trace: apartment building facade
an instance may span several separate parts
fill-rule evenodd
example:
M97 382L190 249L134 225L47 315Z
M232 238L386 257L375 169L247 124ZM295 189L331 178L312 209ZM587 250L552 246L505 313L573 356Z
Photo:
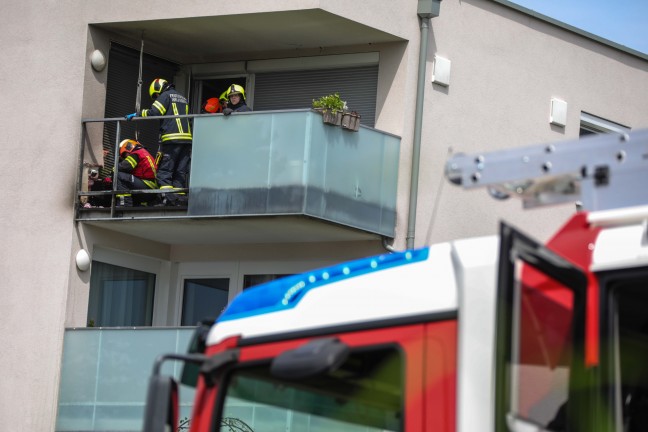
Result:
M129 362L183 344L185 334L159 337L145 329L174 332L218 311L244 288L273 278L360 257L463 237L494 234L503 218L543 240L574 210L570 205L524 213L517 202L496 202L482 191L462 192L444 179L444 163L450 152L475 152L577 138L583 134L648 128L648 56L500 0L355 0L247 0L227 3L202 0L168 3L87 0L58 3L26 2L10 6L2 44L5 103L4 176L8 197L0 213L5 248L1 252L4 300L0 307L4 346L0 358L4 376L0 410L9 430L132 430L142 410L140 393L124 404L116 403L132 380L146 380L140 369L128 376ZM195 117L192 169L188 209L143 209L83 208L89 168L109 175L113 168L116 142L136 136L154 152L157 147L157 120L124 121L124 114L149 107L148 84L159 76L169 80L188 97ZM321 124L321 115L309 109L313 98L337 92L361 118L358 132ZM216 97L231 83L243 84L252 112L228 117L200 115L200 105L207 97ZM122 423L100 422L118 416Z

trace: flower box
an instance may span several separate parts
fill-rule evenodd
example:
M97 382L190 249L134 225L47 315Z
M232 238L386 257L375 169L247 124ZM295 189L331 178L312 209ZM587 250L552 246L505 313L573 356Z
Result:
M325 108L322 112L323 123L331 125L340 126L342 122L342 114L344 114L340 111L334 111L326 109Z
M361 116L356 112L347 112L342 113L341 126L344 130L354 131L359 131L360 120Z

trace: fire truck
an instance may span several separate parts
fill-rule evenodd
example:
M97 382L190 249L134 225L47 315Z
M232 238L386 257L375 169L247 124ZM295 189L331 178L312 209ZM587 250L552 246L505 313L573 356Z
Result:
M648 430L648 140L648 130L470 155L455 154L446 163L446 179L464 188L485 188L495 199L520 198L525 208L571 202L576 212L544 245L503 221L497 236L457 240L422 248L361 259L277 280L242 292L217 319L198 325L188 353L158 357L150 381L144 424L144 431L175 430L178 420L177 381L159 372L164 361L184 361L181 382L196 386L190 431L318 432L331 431L372 432L469 432L482 431L539 432L543 431L632 432Z

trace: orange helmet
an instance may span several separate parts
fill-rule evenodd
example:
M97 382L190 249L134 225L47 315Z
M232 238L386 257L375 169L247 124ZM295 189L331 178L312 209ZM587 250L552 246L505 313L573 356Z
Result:
M126 152L130 153L136 146L141 145L137 141L130 139L125 139L120 143L119 148L119 152L120 156L123 156L123 153Z
M203 107L204 111L210 113L218 113L222 111L222 107L220 103L219 99L214 97L215 98L208 98Z

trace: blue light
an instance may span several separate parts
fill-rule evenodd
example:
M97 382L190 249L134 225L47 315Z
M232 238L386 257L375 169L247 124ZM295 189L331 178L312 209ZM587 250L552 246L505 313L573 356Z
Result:
M288 309L295 307L309 290L324 286L338 281L385 269L427 260L429 248L420 249L381 255L348 262L306 273L286 277L250 288L239 294L219 317L218 322L238 319ZM322 275L318 279L317 275Z

